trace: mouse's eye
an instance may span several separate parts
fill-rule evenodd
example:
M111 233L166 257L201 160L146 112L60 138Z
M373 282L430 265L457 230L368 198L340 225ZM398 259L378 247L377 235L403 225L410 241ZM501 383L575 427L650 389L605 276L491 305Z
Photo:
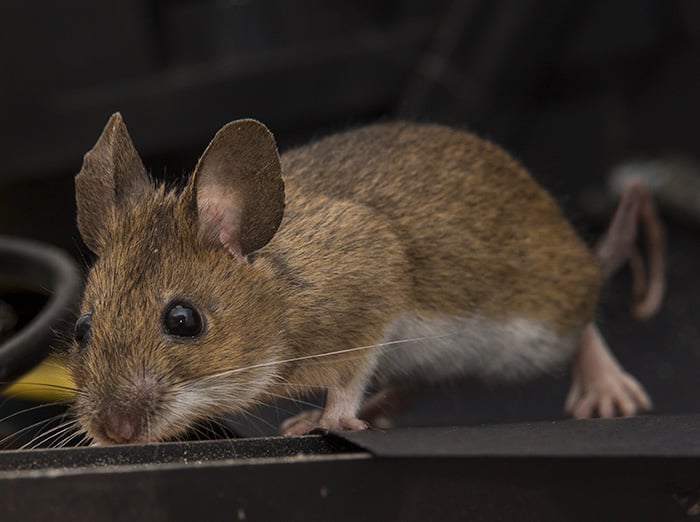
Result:
M199 336L202 332L203 328L203 323L202 318L198 310L190 303L179 301L171 303L165 310L162 320L164 331L170 336L192 338Z
M77 342L82 345L86 343L89 338L91 326L92 318L92 313L88 312L80 316L75 325L74 333L74 337Z

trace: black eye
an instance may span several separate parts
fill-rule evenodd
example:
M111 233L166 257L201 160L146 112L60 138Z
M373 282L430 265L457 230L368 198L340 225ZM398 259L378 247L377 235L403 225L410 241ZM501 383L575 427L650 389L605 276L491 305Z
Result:
M166 307L162 320L164 331L171 336L179 337L194 338L201 334L203 329L203 323L201 315L193 305L185 302L175 302Z
M89 338L91 326L92 318L92 313L89 312L82 315L80 317L76 322L74 332L74 337L77 342L82 345L86 343Z

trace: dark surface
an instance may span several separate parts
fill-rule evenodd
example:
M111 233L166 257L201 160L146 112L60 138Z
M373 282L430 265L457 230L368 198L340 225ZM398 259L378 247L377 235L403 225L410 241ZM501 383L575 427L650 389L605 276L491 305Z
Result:
M14 473L18 476L29 470L55 470L59 473L76 468L89 468L150 466L155 467L164 464L188 465L219 461L231 462L236 460L255 459L280 459L292 457L331 455L339 456L344 454L363 453L359 447L338 437L311 435L306 437L290 438L251 438L220 441L200 441L176 443L159 443L140 445L74 448L45 450L24 450L0 452L0 475L10 476Z
M215 462L228 463L250 459L277 460L291 457L328 456L336 457L369 455L379 458L409 457L414 458L442 457L449 458L569 458L677 458L700 459L700 415L646 416L623 419L574 420L493 425L402 428L353 432L327 432L299 437L235 438L218 441L199 441L156 443L137 445L30 450L0 451L0 478L9 478L13 473L20 477L25 471L36 470L60 473L77 468L133 467L146 466L156 467L161 464L184 466Z
M32 474L0 481L4 520L123 521L175 522L196 520L305 521L312 520L337 522L367 520L387 522L462 521L511 521L554 522L627 521L671 522L696 520L699 463L685 459L483 459L477 458L447 459L370 459L359 456L340 460L328 457L259 463L244 461L236 465L209 464L141 469L85 469L56 476Z
M700 447L697 442L700 416L679 417L647 417L625 420L573 422L467 428L432 428L337 434L287 439L248 440L0 453L0 503L3 507L3 520L208 520L354 520L409 521L441 520L606 521L633 520L670 522L696 519L700 489Z
M492 425L468 427L436 427L395 429L384 432L373 431L344 433L337 437L353 442L374 455L385 457L515 457L521 458L544 457L626 457L675 457L700 458L700 415L682 416L648 416L620 419L595 419Z

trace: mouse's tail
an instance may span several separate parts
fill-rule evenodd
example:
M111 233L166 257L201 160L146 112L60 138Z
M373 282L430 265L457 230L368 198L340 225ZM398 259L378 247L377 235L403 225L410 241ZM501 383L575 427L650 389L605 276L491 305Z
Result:
M629 261L633 282L632 289L633 297L632 314L639 319L647 319L656 313L660 307L665 290L666 250L664 227L659 217L650 190L640 181L632 181L624 188L610 224L605 234L596 247L595 251L601 266L603 276L606 280L623 265ZM636 246L636 242L640 225L643 229L646 249L646 261Z

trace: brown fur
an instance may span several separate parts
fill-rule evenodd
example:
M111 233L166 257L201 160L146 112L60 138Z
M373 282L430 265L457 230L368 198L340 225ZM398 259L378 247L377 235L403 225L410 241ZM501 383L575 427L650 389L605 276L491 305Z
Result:
M563 333L592 319L596 302L600 277L597 261L578 237L551 198L516 161L501 149L473 135L440 126L391 123L372 126L331 137L285 154L282 159L290 206L301 195L320 194L365 205L391 220L393 229L405 249L413 281L413 307L428 313L479 314L506 319L517 315L541 319Z
M216 233L227 212L216 207L202 219L203 199L214 193L204 180L227 180L198 171L206 161L206 153L186 190L178 194L153 186L134 163L125 126L120 140L96 146L93 157L103 149L120 148L108 157L128 157L130 175L117 174L123 163L87 160L77 180L78 220L81 234L99 257L88 278L82 309L94 313L89 345L72 350L72 372L81 392L76 406L81 423L96 439L105 441L103 424L112 413L138 416L140 440L170 438L198 418L248 406L275 394L290 395L288 384L341 388L366 381L375 361L371 350L342 356L255 368L229 376L230 395L180 419L173 412L174 389L227 370L377 343L388 325L401 314L484 316L500 320L524 317L540 320L562 335L577 331L592 320L600 283L599 265L550 198L510 156L497 147L470 134L440 126L392 123L367 127L333 136L282 155L286 206L279 230L264 247L259 245L284 204L257 200L247 193L274 194L277 189L241 190L245 209L258 209L247 216L249 232L239 230L230 244ZM166 304L178 295L197 305L207 320L204 336L188 341L174 340L161 332L160 319ZM245 179L256 179L256 166L276 161L272 148L265 157L251 159ZM258 248L247 257L237 257L235 244L251 244ZM119 183L143 188L145 182L149 190L123 191ZM281 179L266 174L271 186L282 187ZM239 180L222 191L237 191ZM274 384L260 388L267 375ZM120 117L111 127L121 129Z

